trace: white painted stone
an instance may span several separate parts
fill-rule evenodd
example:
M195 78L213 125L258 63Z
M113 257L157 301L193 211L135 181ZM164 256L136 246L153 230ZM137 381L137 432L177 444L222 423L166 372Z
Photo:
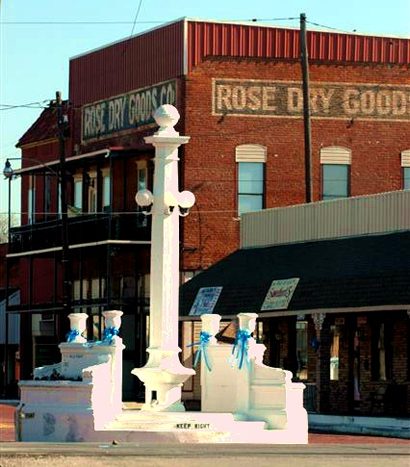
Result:
M70 331L77 331L78 333L71 342L76 343L85 343L86 341L82 334L86 331L86 323L88 316L86 313L72 313L68 315L70 322Z
M220 326L221 316L216 314L201 314L202 327L202 331L207 333L212 336L209 341L209 345L213 345L217 343L215 336L219 331Z
M201 396L202 410L206 412L233 412L237 418L244 420L256 420L265 421L269 430L280 432L277 436L285 443L307 443L308 430L307 413L303 406L303 391L305 386L301 383L293 383L291 372L277 368L268 367L262 363L265 346L256 343L252 336L248 340L248 348L249 364L244 363L241 370L232 362L232 346L225 344L209 345L208 352L213 364L211 372L205 370L203 364L201 370ZM257 315L253 314L238 314L240 329L252 332L255 328Z
M20 381L19 385L21 392L20 404L17 411L17 432L20 439L24 441L84 441L93 438L96 429L101 429L108 422L113 420L122 410L122 352L124 347L121 338L117 336L112 343L100 342L81 343L77 342L65 342L60 344L61 362L57 364L35 369L34 377L38 379L48 377L54 372L53 376L61 379L50 381L39 380L29 381ZM122 324L120 318L122 312L104 312L116 328Z
M181 385L196 371L182 366L178 354L182 351L178 346L179 243L179 216L186 213L180 209L193 202L192 198L187 201L187 194L183 196L180 202L181 194L178 187L178 146L188 143L189 137L180 136L173 127L179 121L179 113L173 106L163 105L155 112L154 117L160 127L157 133L144 139L155 147L155 162L152 216L150 288L150 327L149 334L148 361L144 367L132 369L132 374L136 375L145 384L145 403L142 409L150 411L184 411L185 409L181 401ZM136 199L146 203L147 196L137 195Z

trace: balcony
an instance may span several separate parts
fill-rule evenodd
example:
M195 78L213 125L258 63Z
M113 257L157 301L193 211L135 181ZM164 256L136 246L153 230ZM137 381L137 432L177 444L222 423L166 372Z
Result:
M75 245L92 243L110 240L145 241L150 240L150 221L141 222L140 217L131 212L128 214L104 214L80 215L68 219L68 241L69 245ZM43 222L12 228L10 234L10 244L9 253L21 253L31 251L44 250L61 247L61 220L56 220Z

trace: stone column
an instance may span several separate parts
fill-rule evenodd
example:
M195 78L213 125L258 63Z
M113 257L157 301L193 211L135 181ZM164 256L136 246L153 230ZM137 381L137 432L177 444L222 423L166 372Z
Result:
M137 193L136 200L138 204L147 208L151 206L152 222L151 245L150 298L150 320L148 361L144 368L131 370L145 385L145 403L142 409L161 411L184 411L181 401L181 385L196 371L184 367L179 360L178 333L179 305L178 301L179 287L179 215L187 215L187 210L195 203L194 194L185 191L180 193L178 187L178 147L188 142L190 138L181 136L173 129L179 119L179 112L172 105L162 105L155 113L154 117L160 128L153 136L145 138L146 142L152 144L155 148L154 190L152 194L147 190Z

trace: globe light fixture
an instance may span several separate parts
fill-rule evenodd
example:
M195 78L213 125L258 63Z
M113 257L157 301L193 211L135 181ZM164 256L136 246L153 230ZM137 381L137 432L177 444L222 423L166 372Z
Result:
M3 174L5 178L6 179L10 179L13 177L14 173L14 171L11 166L9 159L6 159L5 166L3 170Z

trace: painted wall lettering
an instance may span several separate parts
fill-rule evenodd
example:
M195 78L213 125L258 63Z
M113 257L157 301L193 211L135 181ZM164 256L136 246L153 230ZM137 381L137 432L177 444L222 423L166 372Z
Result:
M82 141L88 141L97 138L102 139L122 131L148 124L154 123L152 115L159 106L165 104L176 105L176 81L170 81L168 82L145 88L105 100L86 105L82 109Z
M311 83L310 96L311 113L313 118L348 118L394 120L410 120L410 86L381 85L359 84L352 85L344 83ZM303 99L301 83L297 82L275 81L245 80L214 79L212 101L214 115L286 117L302 117L303 111Z

